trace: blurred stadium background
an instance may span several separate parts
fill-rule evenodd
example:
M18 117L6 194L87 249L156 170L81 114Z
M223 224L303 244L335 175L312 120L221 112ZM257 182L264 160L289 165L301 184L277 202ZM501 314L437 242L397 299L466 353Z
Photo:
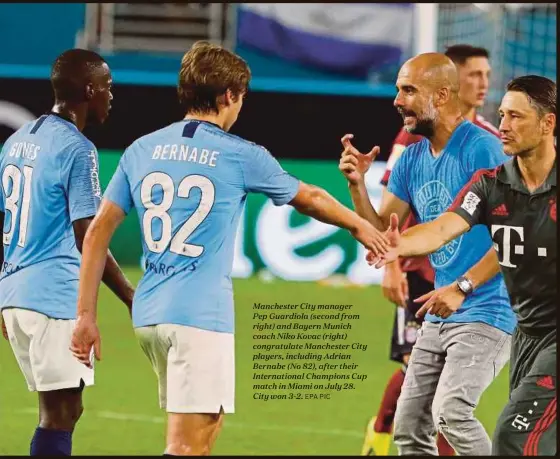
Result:
M521 74L536 73L556 80L556 3L335 4L214 4L210 3L28 4L2 3L0 9L0 144L24 122L50 109L52 100L49 82L50 64L63 50L77 46L98 50L111 65L115 84L112 114L104 127L85 130L99 150L102 187L107 184L125 147L137 137L180 118L175 89L181 54L196 40L205 39L224 44L246 58L253 73L250 95L232 132L266 146L290 173L324 187L345 204L351 205L345 181L337 169L341 135L354 132L356 145L364 150L378 143L383 155L368 174L367 182L374 203L381 197L379 182L392 141L402 123L392 106L396 73L401 63L418 52L443 51L447 45L463 43L487 47L493 71L490 94L482 115L496 123L496 108L508 80ZM394 307L383 299L378 286L382 273L366 268L362 251L346 233L295 214L289 207L276 208L262 196L250 196L238 235L234 265L237 333L237 413L228 418L215 450L216 454L359 454L364 428L376 408L385 384L395 365L387 360ZM253 302L353 303L362 318L352 331L355 339L369 345L367 350L355 360L369 377L356 390L335 394L330 401L258 401L252 399L252 306ZM101 307L104 360L98 367L96 387L86 392L86 413L77 430L74 454L162 454L164 417L157 407L155 377L135 341L124 309L104 288ZM25 454L36 417L36 396L28 392L7 343L0 343L0 454ZM139 232L136 216L130 214L113 241L112 250L134 281L141 277ZM505 369L484 396L477 412L490 433L507 396L507 375Z

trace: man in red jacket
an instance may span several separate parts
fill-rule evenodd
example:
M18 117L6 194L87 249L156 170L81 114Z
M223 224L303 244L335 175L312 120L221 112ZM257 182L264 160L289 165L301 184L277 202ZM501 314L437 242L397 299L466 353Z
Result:
M388 381L378 412L369 422L362 450L362 455L388 455L390 446L393 420L407 365L422 319L416 319L415 314L422 305L413 302L414 299L420 297L434 289L434 272L427 257L402 259L400 263L393 263L386 266L382 286L383 296L396 305L390 356L391 360L402 363L402 367L396 370ZM463 106L462 112L464 117L480 127L499 137L499 133L496 128L477 113L477 109L483 106L489 87L490 67L488 50L461 44L449 47L445 53L455 64L458 69L460 83L459 98ZM392 168L406 147L421 140L421 136L408 133L403 126L398 134L394 142L391 154L388 160L386 171L381 181L384 194ZM454 451L443 436L439 434L438 441L439 456L454 456ZM412 212L401 230L414 225L415 221Z

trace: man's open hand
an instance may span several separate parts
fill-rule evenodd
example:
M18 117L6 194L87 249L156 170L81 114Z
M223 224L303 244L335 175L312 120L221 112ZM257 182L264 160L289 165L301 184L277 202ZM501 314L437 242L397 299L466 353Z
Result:
M370 266L375 264L375 268L379 269L384 266L397 260L399 256L399 247L400 241L399 222L398 215L394 213L390 215L390 225L385 234L386 238L389 241L390 247L384 254L380 255L370 252L366 253L366 260Z

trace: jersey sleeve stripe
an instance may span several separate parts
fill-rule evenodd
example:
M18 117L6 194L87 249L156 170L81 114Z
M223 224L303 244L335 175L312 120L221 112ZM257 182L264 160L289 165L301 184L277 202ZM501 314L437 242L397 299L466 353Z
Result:
M467 193L475 183L481 181L482 177L486 176L491 178L495 177L502 166L500 166L494 169L482 169L475 172L469 181L461 190L458 194L453 202L447 211L451 212L456 210L461 204L464 198Z
M383 186L387 186L388 184L391 172L390 168L389 170L388 168L384 173L384 174L380 182L381 185Z
M544 413L537 422L533 430L529 435L524 446L524 456L534 456L538 455L538 444L543 434L556 419L557 402L557 398L555 397L546 408Z

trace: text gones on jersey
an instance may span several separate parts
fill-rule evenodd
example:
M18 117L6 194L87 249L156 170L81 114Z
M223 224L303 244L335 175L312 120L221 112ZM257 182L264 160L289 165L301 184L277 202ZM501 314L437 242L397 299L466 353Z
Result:
M21 158L27 159L33 161L37 158L38 153L41 147L37 145L30 142L16 142L12 144L12 145L8 154L9 157Z

